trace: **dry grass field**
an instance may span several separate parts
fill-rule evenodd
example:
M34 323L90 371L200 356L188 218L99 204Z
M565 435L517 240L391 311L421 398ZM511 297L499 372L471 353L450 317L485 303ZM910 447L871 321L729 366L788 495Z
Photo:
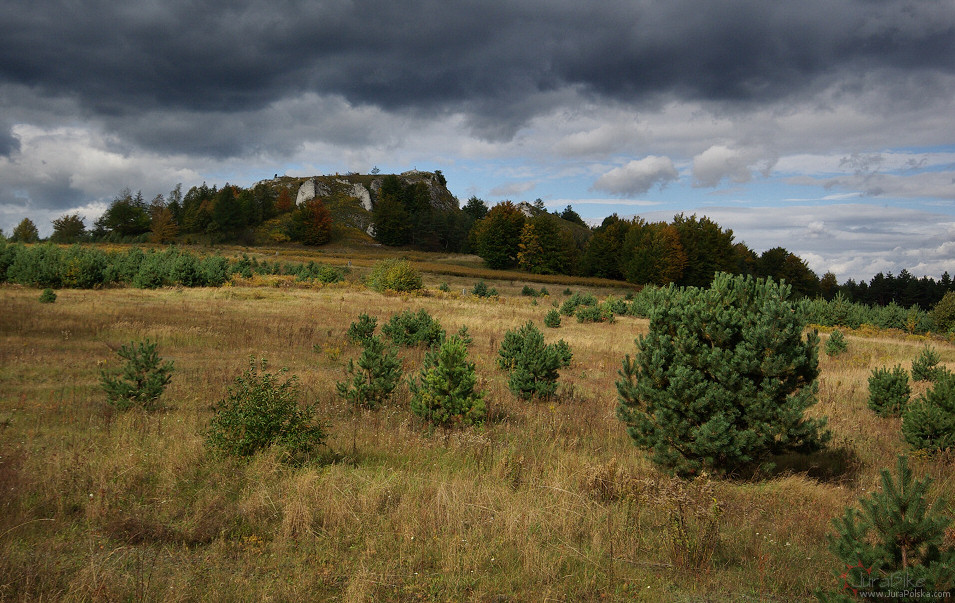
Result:
M520 277L488 282L504 294L501 299L480 299L459 294L476 280L467 272L426 275L426 296L381 295L354 283L309 287L271 276L217 289L60 290L55 304L39 304L37 289L0 287L0 599L15 601L631 601L787 601L812 599L815 588L834 588L837 561L826 549L830 520L878 485L880 469L894 466L896 455L906 451L898 419L880 419L866 407L868 375L873 368L900 363L907 368L924 341L899 334L849 335L849 352L835 360L820 352L819 402L810 412L828 417L834 437L828 451L806 458L781 458L778 473L731 480L680 482L661 474L634 448L615 414L617 370L647 321L624 317L611 324L580 324L566 317L560 329L543 329L548 340L566 339L575 356L563 374L557 400L523 403L511 394L493 360L505 331L532 319L538 326L565 285L547 284L552 296L537 301L518 296ZM410 413L406 384L386 408L356 416L335 394L335 384L361 349L346 342L344 332L361 311L378 317L380 325L396 312L424 308L450 332L466 325L475 341L470 351L489 405L489 421L481 427L448 432L430 427ZM234 378L248 367L250 357L267 358L272 369L286 368L299 379L305 402L314 403L330 434L323 457L301 468L282 465L277 454L264 453L247 462L211 455L201 434ZM161 413L112 412L99 385L100 370L121 362L111 348L146 336L158 341L160 355L176 363ZM916 456L916 473L935 478L934 493L955 500L953 460ZM425 351L401 350L405 373L417 372ZM947 367L955 369L955 347L934 341ZM451 294L435 290L439 282L450 282ZM614 289L584 288L605 295Z

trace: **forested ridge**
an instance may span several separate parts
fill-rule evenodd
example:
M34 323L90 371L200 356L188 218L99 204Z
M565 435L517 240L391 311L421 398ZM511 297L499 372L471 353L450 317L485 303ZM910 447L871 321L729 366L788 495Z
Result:
M462 205L448 190L441 171L382 175L376 172L366 175L354 174L319 177L314 197L299 194L307 178L277 177L246 188L228 184L221 187L202 184L183 192L181 185L150 200L128 189L121 191L89 229L77 213L54 219L50 242L64 244L91 242L273 245L282 244L317 246L340 240L374 241L385 246L478 255L492 269L519 269L536 274L563 274L618 279L641 285L709 286L714 274L723 272L786 280L798 297L831 299L838 294L848 301L881 306L893 305L931 310L954 285L947 272L938 280L901 271L898 275L879 273L868 282L846 281L839 285L835 274L816 275L800 257L779 246L758 254L728 230L705 216L678 214L669 222L648 222L640 217L622 218L614 214L592 228L569 205L562 211L548 211L540 199L531 203L506 201L493 206L474 196ZM26 218L13 231L10 242L39 242L36 226ZM355 191L367 191L367 199L360 199Z

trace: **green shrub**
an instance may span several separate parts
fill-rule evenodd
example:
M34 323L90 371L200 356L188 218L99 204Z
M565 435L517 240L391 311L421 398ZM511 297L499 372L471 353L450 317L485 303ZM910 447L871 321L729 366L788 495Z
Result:
M379 337L372 335L363 341L363 350L356 363L350 359L347 367L348 379L337 383L336 388L339 396L350 403L356 409L361 408L376 409L391 397L401 378L401 362L394 347L387 348Z
M570 296L574 293L573 292L569 287L563 291L563 295L566 296Z
M551 309L545 316L544 321L543 320L545 326L551 328L559 328L561 325L561 317L559 312L555 309Z
M45 288L39 298L40 303L54 303L57 297L56 293L50 288Z
M443 282L439 285L438 289L443 292L448 293L446 292L450 292L450 287L447 282Z
M517 330L510 330L506 332L498 353L497 363L501 369L509 371L508 387L515 396L525 400L533 397L550 398L556 391L559 369L568 366L572 358L572 354L568 345L562 339L556 344L545 344L542 334L530 321Z
M521 296L537 297L538 295L537 290L525 284L521 291Z
M377 319L361 312L357 321L351 323L346 332L346 336L349 341L356 344L362 344L374 335L377 325Z
M206 257L199 262L199 270L203 286L217 287L221 286L230 279L229 264L227 259L218 255L214 255Z
M343 269L338 268L310 261L300 269L296 277L296 281L307 282L316 281L327 284L339 282L343 282L345 273Z
M479 280L473 287L471 292L474 296L485 298L498 296L497 290L493 288L489 288L484 280Z
M933 387L909 405L904 411L902 430L905 440L914 448L931 452L947 450L955 450L955 374L945 371L938 376Z
M709 289L667 287L662 289L651 310L648 334L637 339L637 357L626 356L617 386L619 397L618 415L637 446L651 453L653 462L676 474L727 473L756 465L771 469L773 456L791 451L806 453L819 449L829 438L824 419L805 418L802 413L815 402L818 372L818 334L811 332L803 339L804 324L790 301L791 287L765 279L717 274Z
M171 361L163 362L157 351L157 343L146 339L140 342L132 341L121 346L116 354L126 362L119 370L101 370L101 386L105 393L110 404L120 410L125 410L137 405L146 410L153 410L159 407L158 400L171 380L171 373L175 364Z
M880 416L886 417L899 415L908 403L911 392L907 372L898 364L893 369L879 368L873 370L868 380L869 392L868 406Z
M373 267L368 279L368 286L377 291L381 292L387 290L398 292L408 292L420 290L423 286L421 274L408 260L393 258L377 262Z
M425 359L424 365L417 378L412 378L408 384L412 395L411 410L416 414L434 423L447 427L478 424L483 421L486 411L482 392L475 392L476 377L473 363L468 361L467 344L456 335L452 335L442 343L439 348L428 353Z
M221 453L233 456L248 457L261 450L274 446L282 449L286 461L296 464L307 462L324 442L326 436L324 428L315 418L312 406L300 406L298 382L293 376L281 382L276 374L265 372L267 365L266 359L261 360L261 374L257 368L255 359L251 357L249 369L243 374L235 378L227 397L213 406L214 415L208 429L204 435L208 445ZM287 369L282 369L279 374L284 374Z
M596 307L598 303L597 298L592 294L584 294L576 293L571 296L570 299L564 301L560 309L561 314L565 316L570 316L574 315L579 307Z
M826 354L831 357L839 356L840 355L848 350L848 344L843 334L840 330L834 330L830 335L826 342L825 349Z
M618 315L626 315L629 310L629 304L623 299L610 296L601 304L601 307L611 314Z
M830 550L841 562L833 565L838 587L836 592L818 593L821 600L850 600L849 593L863 599L918 600L920 596L898 598L903 591L928 593L950 591L955 580L955 550L946 540L946 530L952 520L941 513L945 503L928 504L928 492L932 479L915 480L906 458L900 456L897 463L897 478L893 479L888 470L882 469L882 489L860 500L862 509L847 508L843 516L832 521L837 533L828 536Z
M550 295L549 292L546 287L541 287L539 294L539 296L548 296Z
M930 346L925 346L912 363L911 373L913 381L934 381L942 374L943 370L939 365L940 357L937 351Z
M613 315L609 310L602 306L582 306L576 309L576 318L579 323L600 323L613 321Z
M439 343L446 335L445 331L438 322L431 317L425 310L421 309L417 313L407 310L393 316L382 328L382 332L398 345L412 347L421 344L430 347Z

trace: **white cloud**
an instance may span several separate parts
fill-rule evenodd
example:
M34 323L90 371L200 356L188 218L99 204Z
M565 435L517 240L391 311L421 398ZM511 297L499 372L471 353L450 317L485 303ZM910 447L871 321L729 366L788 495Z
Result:
M663 186L678 179L679 175L672 160L668 157L654 156L649 156L642 159L631 161L625 165L611 170L599 177L594 183L592 189L622 196L629 195L644 194L656 185Z
M714 145L693 158L693 187L716 187L726 178L737 184L749 182L752 178L752 172L757 169L765 175L769 172L775 162L775 158L766 158L764 152L756 149L736 149L721 145Z

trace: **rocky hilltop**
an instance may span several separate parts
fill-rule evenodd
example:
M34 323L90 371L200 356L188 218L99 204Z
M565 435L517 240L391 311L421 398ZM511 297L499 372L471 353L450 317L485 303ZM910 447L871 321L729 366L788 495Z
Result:
M363 209L369 212L373 211L379 197L379 192L386 177L395 176L405 185L423 182L428 188L433 208L448 210L458 208L458 200L447 188L445 179L440 172L431 172L411 170L398 174L360 174L356 173L312 176L299 178L283 176L263 181L258 184L269 184L276 188L288 188L295 196L297 206L316 197L329 201L339 200L344 197L358 202Z

